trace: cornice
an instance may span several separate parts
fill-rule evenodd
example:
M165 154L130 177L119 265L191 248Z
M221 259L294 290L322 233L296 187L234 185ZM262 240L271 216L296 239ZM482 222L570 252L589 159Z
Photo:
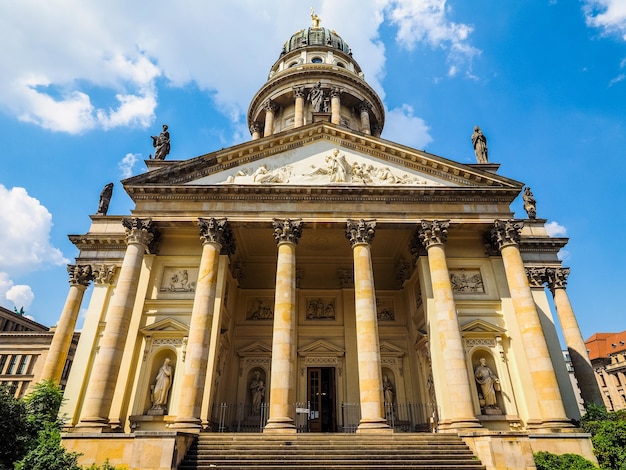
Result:
M89 233L82 235L69 235L68 237L73 244L81 251L96 247L100 250L113 251L125 251L127 247L126 238L125 234L115 233L116 234L102 233Z
M519 248L521 252L547 252L552 253L557 252L564 247L565 247L569 240L569 238L534 237L522 237L519 244Z
M322 140L326 140L338 146L373 156L382 160L397 164L431 176L465 186L478 186L509 187L519 193L524 184L482 169L468 166L422 151L411 148L376 137L352 132L330 123L313 123L302 127L259 139L183 161L173 162L167 166L127 179L122 182L126 190L132 197L148 190L148 185L180 185L222 171L253 162L284 152L300 148L310 143ZM266 191L269 185L263 185L261 191Z

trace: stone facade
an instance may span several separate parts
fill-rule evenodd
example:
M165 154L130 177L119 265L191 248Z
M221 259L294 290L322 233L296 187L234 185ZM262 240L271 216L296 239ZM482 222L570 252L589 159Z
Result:
M626 409L626 331L618 333L596 333L586 340L586 347L589 353L594 370L597 383L602 395L603 403L609 411L613 411Z
M571 426L580 415L563 358L545 287L565 292L558 252L568 240L547 236L544 219L516 220L509 206L522 190L524 184L497 174L498 164L464 164L379 138L385 118L381 100L365 81L345 42L335 33L315 26L292 37L248 109L252 141L186 160L147 162L149 171L121 182L135 204L132 217L94 215L88 233L69 237L80 251L75 263L111 273L105 282L95 282L63 409L68 418L67 445L84 452L83 463L95 462L97 443L117 442L109 460L129 465L146 434L172 440L188 433L255 429L270 434L290 434L300 430L371 433L438 431L460 433L489 468L525 468L532 465L531 450L551 450L556 442L591 459L589 439ZM554 294L560 322L568 321L568 348L579 351L582 341L566 295ZM65 312L68 331L77 312L78 288L71 287ZM155 390L167 399L154 411ZM575 366L583 373L591 366L584 361ZM177 457L169 454L172 469Z

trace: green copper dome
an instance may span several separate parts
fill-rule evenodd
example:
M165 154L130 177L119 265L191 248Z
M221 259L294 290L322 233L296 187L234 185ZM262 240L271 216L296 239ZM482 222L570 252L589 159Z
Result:
M323 27L310 27L301 30L292 35L290 39L284 44L281 56L295 50L311 46L325 46L337 49L347 54L352 54L349 45L335 32Z

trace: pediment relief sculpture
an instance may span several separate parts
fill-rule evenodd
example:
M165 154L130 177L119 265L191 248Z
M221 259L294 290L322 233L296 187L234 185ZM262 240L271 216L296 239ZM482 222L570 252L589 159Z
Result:
M440 186L440 183L382 164L370 160L346 157L339 149L335 148L330 155L312 160L296 162L276 167L263 163L256 167L241 168L221 182L224 184L345 184L382 186L399 185L433 185Z

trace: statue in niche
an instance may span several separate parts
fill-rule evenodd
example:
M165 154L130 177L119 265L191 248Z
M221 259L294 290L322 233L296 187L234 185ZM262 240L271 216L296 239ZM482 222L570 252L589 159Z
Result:
M313 108L314 112L328 112L327 101L325 100L324 93L322 89L321 82L319 82L308 92L307 99L311 104Z
M264 401L265 393L265 387L264 382L262 379L260 371L258 370L254 372L252 381L251 382L249 388L251 396L251 404L252 402L251 411L251 415L260 415L261 407Z
M152 406L148 414L155 415L161 415L165 414L169 391L171 386L173 370L170 364L170 359L166 358L157 375L155 384L152 388L152 392L151 396Z
M162 127L162 131L159 136L151 136L155 150L154 157L150 157L156 160L164 160L170 151L170 135L168 131L168 126L164 124Z
M98 208L96 215L106 215L108 211L109 205L112 195L114 185L113 183L109 183L101 190Z
M481 406L486 414L501 414L501 411L497 404L496 392L500 390L500 382L498 378L486 364L486 358L479 358L479 365L475 368L474 373L475 379L480 389L482 397Z
M482 132L479 126L475 126L474 131L472 135L472 141L475 152L476 158L478 163L488 163L488 154L487 141L486 137Z
M383 374L383 387L384 401L385 405L392 405L394 402L394 392L393 385L389 379L387 374Z
M524 204L524 209L530 219L536 219L536 201L532 192L531 191L530 187L526 186L522 196Z

